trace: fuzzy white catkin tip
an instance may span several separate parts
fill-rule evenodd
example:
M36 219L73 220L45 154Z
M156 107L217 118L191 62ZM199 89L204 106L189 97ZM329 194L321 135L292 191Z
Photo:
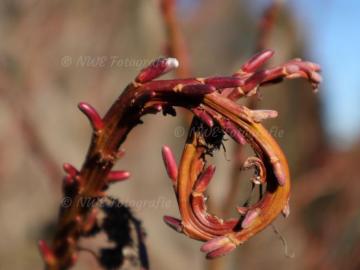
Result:
M167 71L169 71L175 69L179 67L179 61L175 58L167 58L166 64L167 62L167 69L166 67Z

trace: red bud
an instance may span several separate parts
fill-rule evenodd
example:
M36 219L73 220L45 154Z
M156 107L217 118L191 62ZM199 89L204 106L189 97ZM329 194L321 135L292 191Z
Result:
M198 108L195 108L191 110L194 114L195 115L207 125L207 126L212 127L214 123L212 118L207 112L202 109Z
M174 186L175 185L177 181L178 171L177 165L173 154L171 150L168 146L163 146L162 151L162 155L165 166L169 177L173 182Z
M266 50L264 51L259 53L255 55L246 62L241 68L242 71L247 72L253 72L255 71L262 66L266 62L274 55L274 51L270 50Z
M195 192L204 193L207 188L215 172L216 167L214 166L216 165L209 165L205 170L200 176L197 180L194 186L194 190Z
M78 107L86 116L89 119L90 123L95 131L98 131L104 128L104 124L101 118L95 109L90 105L84 102L80 102L78 105Z
M182 228L181 220L178 219L170 216L164 216L163 219L166 224L173 229L178 232L182 232L183 229Z
M135 81L140 83L144 83L152 80L172 70L178 68L179 64L178 60L174 58L161 58L157 60L156 60L147 67L140 71L140 72L136 78Z
M245 228L243 229L250 227L251 225L259 215L260 213L260 209L256 208L257 209L252 209L247 212L244 219L241 224L242 228Z
M38 246L41 253L44 261L45 261L47 265L52 265L54 264L56 259L54 254L53 252L44 240L40 240L38 243Z
M130 173L127 171L110 171L107 177L107 181L108 183L112 183L126 180L127 179L130 177Z

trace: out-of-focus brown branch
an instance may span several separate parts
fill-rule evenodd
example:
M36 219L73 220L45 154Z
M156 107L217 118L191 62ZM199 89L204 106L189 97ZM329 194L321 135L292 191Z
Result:
M40 164L53 182L55 187L59 186L59 178L62 174L56 161L42 141L39 136L32 122L28 117L26 111L21 111L23 112L18 111L16 116L18 123L19 127L22 131L22 134L28 146L32 152L37 158ZM16 113L14 108L12 112Z
M6 102L13 118L16 126L23 138L26 145L43 171L47 174L53 185L52 186L57 189L60 183L59 179L63 176L55 158L42 140L37 128L29 115L31 105L32 95L39 89L33 86L33 81L36 80L38 72L43 77L49 77L49 72L42 70L42 62L44 51L37 49L40 47L45 48L56 39L56 35L60 32L65 16L61 13L62 9L60 7L63 3L52 2L48 2L48 8L42 12L40 16L34 16L34 12L23 12L12 26L9 40L16 36L15 42L17 47L21 48L23 53L13 58L12 54L5 54L2 58L12 60L19 68L21 75L24 75L21 82L19 84L19 74L14 74L9 71L12 67L0 64L0 95ZM37 24L43 26L40 31L37 27ZM31 42L22 42L22 40L31 40ZM15 96L19 91L23 94ZM15 5L21 6L21 4L17 3Z
M257 42L256 47L256 51L261 51L267 48L272 33L274 29L274 26L276 22L284 2L284 0L273 0L270 4L265 10L262 17L261 18L260 23L258 29L258 34L256 42Z
M62 173L54 157L50 153L47 148L44 144L39 135L34 124L32 122L27 113L27 108L23 106L24 102L18 101L14 101L10 94L9 95L10 90L16 89L14 84L9 78L5 72L1 72L0 77L0 93L3 99L8 103L8 107L12 113L11 113L20 132L23 137L25 142L29 149L34 155L37 159L40 165L44 171L53 182L54 183L53 187L58 187L59 180L62 175ZM19 105L20 102L23 105Z
M295 181L294 193L292 198L297 207L294 210L294 219L290 219L294 226L300 222L306 229L307 241L312 243L308 245L304 256L307 260L307 269L358 269L360 263L358 259L358 254L359 246L356 240L351 242L343 240L346 239L359 237L354 231L351 235L351 227L356 226L359 222L358 195L360 191L360 185L357 172L349 169L357 166L360 156L360 149L359 144L347 153L329 152L326 159L316 168L305 174ZM343 249L343 245L346 245L346 251L337 254L334 249ZM309 229L309 224L304 224L302 220L312 224ZM305 215L309 215L309 211L311 216L301 219Z
M187 77L191 75L190 67L189 56L185 40L178 21L176 13L176 0L161 0L161 9L163 16L164 25L166 30L167 43L166 47L167 55L170 57L174 57L179 60L181 64L176 71L176 76L179 78Z
M191 76L190 65L190 61L185 39L182 30L181 32L181 27L177 18L176 5L176 0L161 0L160 4L164 25L166 32L166 55L178 59L181 64L178 69L175 70L175 74L177 78L182 78ZM188 111L184 110L182 118L184 123L190 123L192 116Z

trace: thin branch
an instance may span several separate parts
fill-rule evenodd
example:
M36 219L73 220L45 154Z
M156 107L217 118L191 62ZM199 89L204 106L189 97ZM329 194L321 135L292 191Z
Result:
M275 25L280 12L284 4L285 0L273 0L265 10L262 17L260 21L258 34L256 47L256 51L261 51L265 49L266 49L270 42L269 42Z
M188 51L185 40L178 21L176 13L176 0L161 0L161 9L163 17L164 24L166 29L167 45L167 54L169 57L173 57L177 59L181 62L181 66L176 70L176 77L181 78L188 77L191 73L190 68L190 64Z
M28 148L34 155L36 157L39 164L52 182L54 187L58 187L59 180L62 174L60 169L55 159L50 153L46 146L40 137L33 123L28 114L26 105L28 105L28 102L20 102L24 104L20 106L18 101L20 100L14 101L10 94L5 91L5 89L10 89L15 90L16 88L13 82L5 72L1 72L0 76L1 78L0 93L3 98L7 103L13 117L15 123L20 132L24 139L24 141Z

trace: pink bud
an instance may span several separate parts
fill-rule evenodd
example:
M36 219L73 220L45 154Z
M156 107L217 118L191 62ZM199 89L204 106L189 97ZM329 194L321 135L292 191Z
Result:
M262 66L266 62L274 55L274 51L270 50L266 50L264 51L259 53L255 55L246 62L241 68L244 72L253 72L255 71Z
M53 252L44 240L40 240L38 243L38 246L43 258L46 263L46 264L51 265L55 263L55 257Z
M213 124L213 119L211 117L207 112L202 109L199 108L195 108L191 110L194 114L195 115L207 125L207 126L212 127L214 123Z
M260 213L260 209L258 208L254 208L256 209L252 209L247 212L244 219L241 224L241 227L245 229L246 228L250 227L251 225L256 219L259 215Z
M81 101L78 105L78 107L86 116L89 120L91 125L94 130L94 131L98 131L104 128L104 124L101 118L95 109L90 105L86 103L82 102Z
M78 174L78 170L72 165L69 163L64 163L63 166L64 171L69 175L69 176L74 177Z
M228 254L233 251L236 247L237 246L233 243L228 243L222 247L208 253L206 256L207 259L214 259Z
M194 186L194 190L195 192L204 193L207 188L215 172L216 167L214 166L216 165L209 165L197 180Z
M246 142L245 138L242 134L240 130L230 121L224 121L222 124L223 127L225 132L231 137L238 143L242 145L246 144Z
M107 177L107 181L108 183L112 183L126 180L127 179L130 177L130 173L127 171L110 171Z
M170 71L177 68L179 64L178 60L174 58L161 58L157 60L156 60L147 67L140 71L140 72L136 78L135 81L139 83L144 83L152 80L157 78L162 75L165 74Z
M316 72L312 71L314 72L311 72L311 78L313 82L314 80L314 82L319 84L320 83L322 82L322 78L320 74Z
M169 177L173 182L174 186L176 184L177 180L178 172L178 168L173 154L171 150L168 146L163 146L162 151L162 155L165 166Z
M181 220L178 219L170 216L164 216L163 219L166 224L173 229L178 232L182 232L183 228L182 227Z
M220 236L215 238L214 238L208 241L202 245L200 250L203 252L210 252L219 248L223 247L223 246L228 244L231 243L227 236Z

